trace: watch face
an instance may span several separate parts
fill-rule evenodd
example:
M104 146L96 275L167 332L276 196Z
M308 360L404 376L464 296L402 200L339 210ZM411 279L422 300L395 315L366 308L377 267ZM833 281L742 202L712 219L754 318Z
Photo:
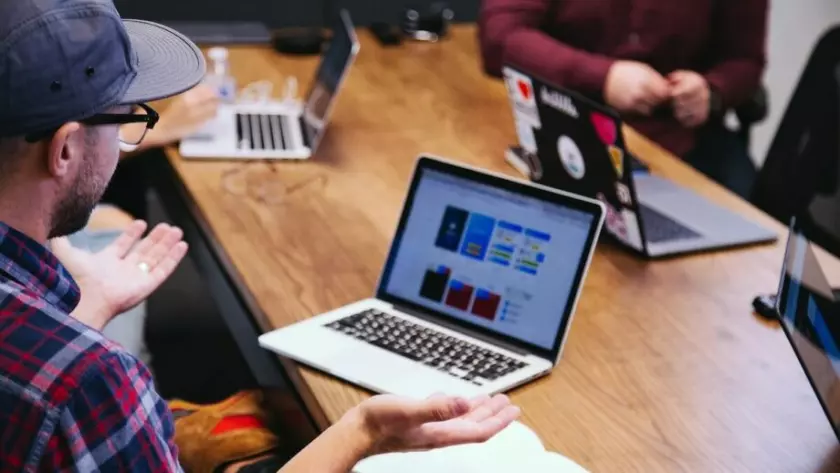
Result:
M719 93L715 89L710 89L710 115L719 115L723 113L722 106L722 101Z

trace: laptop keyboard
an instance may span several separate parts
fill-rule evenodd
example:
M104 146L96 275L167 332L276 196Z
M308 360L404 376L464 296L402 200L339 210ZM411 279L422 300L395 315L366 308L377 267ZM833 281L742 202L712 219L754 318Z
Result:
M295 149L292 140L293 120L298 119L287 115L265 114L236 114L237 138L238 148L244 150L263 150L282 151Z
M640 205L641 218L644 226L645 235L648 242L653 243L658 243L683 239L695 238L701 235L659 212L645 205Z
M376 310L368 310L363 312L343 318L326 325L327 327L409 359L426 365L479 386L526 367L525 363L437 331Z

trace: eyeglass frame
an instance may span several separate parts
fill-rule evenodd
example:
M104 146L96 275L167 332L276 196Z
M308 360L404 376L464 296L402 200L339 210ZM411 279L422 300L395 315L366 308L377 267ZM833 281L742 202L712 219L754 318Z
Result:
M146 128L143 134L137 143L131 144L125 143L120 140L120 146L122 151L131 152L142 142L149 130L153 129L159 120L160 116L155 110L145 103L135 105L143 110L147 113L144 115L133 113L122 114L106 113L96 114L92 116L78 121L83 124L90 126L115 125L122 125L136 123L146 123ZM48 131L27 135L23 138L30 143L35 143L45 139L53 135L57 131L55 129Z

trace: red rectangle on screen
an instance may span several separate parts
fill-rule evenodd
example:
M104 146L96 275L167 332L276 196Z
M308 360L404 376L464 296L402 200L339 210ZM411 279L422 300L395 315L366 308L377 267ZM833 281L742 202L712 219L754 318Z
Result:
M487 291L483 289L479 289L476 293L476 297L473 303L472 312L475 315L492 321L494 319L500 303L501 297L497 294Z
M464 311L468 310L470 301L474 290L474 287L457 280L450 280L449 289L447 294L445 304Z

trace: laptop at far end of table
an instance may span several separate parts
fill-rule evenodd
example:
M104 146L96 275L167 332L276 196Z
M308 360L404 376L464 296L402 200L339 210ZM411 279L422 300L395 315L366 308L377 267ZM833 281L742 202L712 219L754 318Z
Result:
M326 49L304 103L271 100L265 99L254 101L220 105L217 116L197 133L181 140L179 151L184 158L213 159L273 159L284 160L307 159L314 155L322 141L328 125L330 116L344 81L358 53L360 46L349 11L341 9L332 28L333 34Z

